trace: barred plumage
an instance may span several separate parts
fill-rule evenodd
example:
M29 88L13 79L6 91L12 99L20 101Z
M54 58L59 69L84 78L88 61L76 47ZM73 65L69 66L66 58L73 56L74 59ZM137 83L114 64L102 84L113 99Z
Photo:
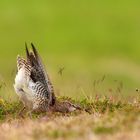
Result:
M53 86L43 64L39 55L34 45L31 42L32 49L33 50L29 52L27 46L27 44L25 44L26 50L26 54L27 58L25 59L19 56L17 58L17 67L18 71L16 76L15 81L14 87L17 94L24 105L24 109L27 108L31 111L40 112L44 112L49 110L61 112L70 112L81 108L78 106L74 105L69 102L60 102L56 100L54 92Z
M23 58L21 58L18 54L17 61L17 65L18 71L22 68L24 67L26 76L30 76L31 74L31 67L28 62L25 62L27 61Z
M47 111L49 107L49 106L53 106L55 103L55 97L53 87L51 83L47 73L45 70L44 65L43 65L40 57L36 49L32 43L31 42L32 48L32 52L29 52L27 46L27 44L25 44L26 48L26 51L27 59L21 58L19 55L17 58L17 65L18 71L16 76L15 81L14 87L16 92L20 98L21 100L27 108L33 111Z

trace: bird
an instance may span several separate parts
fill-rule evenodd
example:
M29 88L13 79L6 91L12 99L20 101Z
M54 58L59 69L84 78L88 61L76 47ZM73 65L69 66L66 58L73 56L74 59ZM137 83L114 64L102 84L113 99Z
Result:
M24 111L23 110L27 109L28 110L31 112L45 112L49 111L60 112L71 112L76 110L77 109L82 109L78 106L73 104L68 101L63 101L61 102L57 100L54 92L54 88L47 72L40 56L34 44L32 42L31 44L32 50L30 51L28 50L27 43L25 43L26 57L26 59L25 59L19 55L17 57L17 73L15 79L14 88L16 93L19 97L20 101L22 102L24 106L23 109L21 109L20 113Z

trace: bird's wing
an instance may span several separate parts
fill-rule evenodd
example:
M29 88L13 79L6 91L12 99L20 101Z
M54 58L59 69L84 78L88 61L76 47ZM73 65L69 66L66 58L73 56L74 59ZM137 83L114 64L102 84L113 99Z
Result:
M55 103L55 99L54 90L51 82L49 77L47 73L40 57L34 45L31 42L32 50L34 52L29 52L27 46L26 47L27 62L31 65L32 69L31 74L31 76L30 76L33 81L36 82L41 82L47 90L50 95L51 104L53 105Z
M33 83L29 84L29 88L36 96L37 97L42 98L40 99L45 100L49 102L50 96L50 95L44 85L43 83L42 85L42 83L38 81L38 82L31 84Z
M17 58L17 67L18 71L22 68L24 67L25 73L26 76L30 76L31 74L31 65L23 58L18 55Z

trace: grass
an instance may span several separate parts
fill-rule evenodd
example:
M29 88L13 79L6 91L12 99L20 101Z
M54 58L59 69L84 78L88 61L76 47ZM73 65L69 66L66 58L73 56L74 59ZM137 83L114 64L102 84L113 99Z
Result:
M66 1L62 0L56 1L57 0L23 1L15 1L0 0L0 32L0 93L0 139L11 139L15 140L22 139L69 139L100 139L137 139L140 137L139 133L140 129L139 122L140 110L138 93L134 90L140 86L140 37L140 14L139 1L121 0L116 1L90 0L76 0ZM33 120L29 119L25 113L25 119L19 118L17 114L22 106L14 92L13 85L16 72L16 58L17 54L24 55L24 44L25 40L27 43L34 42L44 61L47 66L47 70L52 80L55 90L56 95L60 97L59 100L69 100L74 103L79 104L85 111L77 112L69 114L62 114L56 113L52 114L48 114L33 115ZM60 72L61 68L64 71Z
M68 1L60 0L59 2L55 0L54 1L48 0L35 1L31 0L18 2L17 0L12 1L2 0L0 2L0 32L1 30L0 39L0 66L2 66L0 69L0 79L6 81L8 87L12 90L3 95L5 91L0 93L3 96L13 94L13 90L12 86L16 67L15 63L17 54L24 55L24 41L28 43L33 42L35 43L44 61L47 66L47 70L55 86L57 93L63 96L70 96L75 97L75 93L79 93L82 91L78 88L81 87L88 93L93 93L91 86L94 80L98 79L104 75L107 75L107 79L106 83L101 90L106 90L114 85L114 80L118 80L124 82L125 95L131 95L134 90L140 86L140 78L139 74L140 68L140 57L139 53L140 49L140 42L139 38L140 34L140 25L139 16L140 10L139 6L139 1L121 1L113 2L109 0L105 2L102 0L74 0ZM58 72L61 67L65 68L61 77Z
M76 100L66 97L60 97L57 99L62 101L67 100L73 103L78 104L84 109L82 111L78 111L66 114L57 113L33 114L33 119L30 119L26 114L24 119L18 116L18 112L19 112L22 106L20 102L8 102L0 98L0 138L9 139L30 139L34 140L39 139L46 139L46 138L54 140L55 139L69 139L67 140L76 139L94 139L92 138L98 139L102 139L102 136L104 136L108 139L113 137L115 139L119 134L121 138L126 134L126 138L130 138L128 136L134 133L139 136L140 127L139 123L140 113L140 101L139 97L135 98L129 102L125 101L118 100L112 97L103 96L105 97L96 98L91 100L88 99Z

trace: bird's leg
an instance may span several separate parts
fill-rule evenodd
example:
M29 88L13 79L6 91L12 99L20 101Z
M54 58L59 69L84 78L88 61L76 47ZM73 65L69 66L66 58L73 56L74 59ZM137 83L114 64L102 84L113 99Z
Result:
M27 108L25 106L19 111L18 115L23 117L23 111Z
M32 111L28 111L27 114L31 120L33 118L32 115Z

